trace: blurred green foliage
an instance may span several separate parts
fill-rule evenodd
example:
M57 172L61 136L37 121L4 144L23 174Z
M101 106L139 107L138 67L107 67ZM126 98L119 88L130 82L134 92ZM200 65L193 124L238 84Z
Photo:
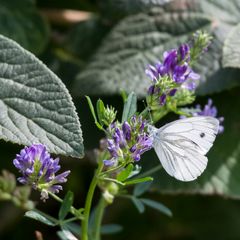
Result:
M197 102L205 104L209 96L214 100L214 104L218 107L220 115L225 117L225 133L219 137L209 155L209 166L201 178L193 183L180 183L171 178L162 171L156 173L151 195L154 199L162 202L172 210L174 216L170 219L150 209L141 217L130 201L119 201L107 210L104 223L117 223L124 227L124 232L103 239L214 239L239 239L240 207L239 201L227 199L221 197L239 198L240 194L239 136L240 130L239 95L239 61L240 55L239 40L240 0L177 0L173 1L155 0L109 0L103 1L79 0L40 0L35 3L33 0L25 0L20 2L16 0L0 0L0 34L11 38L36 55L64 81L70 92L74 94L74 101L81 121L86 155L83 160L79 160L62 157L64 168L72 170L71 178L65 186L75 192L75 205L82 208L95 163L92 149L97 147L101 134L94 125L84 94L93 95L93 103L104 93L104 102L122 110L122 101L119 95L120 90L134 91L141 96L145 96L145 90L149 83L144 74L145 66L161 58L163 51L170 49L187 40L192 32L201 29L208 30L213 36L213 42L209 49L195 69L202 77L202 83L198 90L199 95L207 96L197 98ZM29 219L22 219L23 212L10 204L1 202L0 209L0 239L34 239L34 230L41 230L45 239L57 239L54 228L50 230ZM12 160L20 148L9 143L0 142L1 159L0 163L1 169L7 169L17 174L12 165ZM39 202L39 196L32 195L39 207L57 217L58 206L50 201L44 204ZM74 16L80 19L83 10L93 14L73 23L69 16L63 14L65 9L77 10ZM152 151L142 162L147 169L160 163ZM215 195L219 196L177 196L176 193ZM50 11L58 9L59 18ZM173 114L162 121L174 119Z

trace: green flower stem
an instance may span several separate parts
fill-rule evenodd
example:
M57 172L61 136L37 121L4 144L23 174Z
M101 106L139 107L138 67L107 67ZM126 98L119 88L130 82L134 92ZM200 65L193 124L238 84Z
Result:
M71 205L70 211L73 215L77 217L77 219L83 219L83 216L80 216L83 214L79 213L82 211L75 208L72 206ZM48 193L52 198L61 203L64 201L59 197L53 193L52 192L48 192Z
M101 240L101 225L103 217L105 207L107 206L107 202L106 201L102 196L99 202L96 210L95 217L93 225L93 228L92 239L97 240Z
M82 229L81 227L82 233L82 240L88 240L88 228L89 218L91 207L93 197L95 189L97 185L99 177L100 172L101 173L103 167L103 163L104 162L100 161L97 169L95 173L91 183L89 189L86 199L84 214L84 218L82 222Z

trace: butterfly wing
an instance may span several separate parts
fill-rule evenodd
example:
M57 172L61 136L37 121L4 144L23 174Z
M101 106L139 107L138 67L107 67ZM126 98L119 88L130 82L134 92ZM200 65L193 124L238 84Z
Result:
M170 175L181 181L191 181L197 178L206 168L208 159L205 155L210 149L212 146L217 134L219 126L219 122L216 118L200 116L201 117L194 117L178 120L170 123L155 131L154 136L154 140L153 145L156 152L161 162L163 167L167 172Z

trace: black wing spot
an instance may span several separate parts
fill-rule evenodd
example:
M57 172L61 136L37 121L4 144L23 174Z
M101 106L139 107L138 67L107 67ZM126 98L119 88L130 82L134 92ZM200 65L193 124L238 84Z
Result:
M205 133L201 133L200 136L202 139L205 135Z

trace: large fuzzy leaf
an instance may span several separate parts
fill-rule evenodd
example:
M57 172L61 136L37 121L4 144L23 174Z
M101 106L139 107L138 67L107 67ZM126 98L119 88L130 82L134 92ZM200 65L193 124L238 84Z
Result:
M83 143L80 125L73 103L67 89L58 77L51 72L48 68L29 52L25 50L13 41L0 35L0 128L0 138L9 141L20 144L28 145L39 142L47 145L49 150L54 153L80 157L83 155Z
M198 94L207 94L220 91L238 85L240 81L238 81L239 70L231 69L222 69L221 64L223 42L229 31L233 27L239 22L240 18L238 11L240 7L237 1L215 0L205 0L201 1L187 0L175 0L168 4L154 8L150 11L129 16L123 19L116 25L105 39L98 51L90 61L85 70L78 75L74 88L75 94L118 94L122 88L128 92L134 91L141 96L145 95L150 82L146 77L144 71L147 65L153 63L162 57L162 53L166 50L176 47L181 43L187 41L191 33L197 30L206 29L210 31L214 37L214 41L207 54L204 55L200 62L195 68L201 74L202 78L201 84L198 90Z
M240 68L240 24L239 24L234 28L233 28L227 39L225 41L223 49L223 66L225 67Z
M0 0L0 34L4 35L16 41L24 47L32 52L36 53L40 53L45 47L48 40L48 25L38 12L36 8L33 0L23 0L19 1L17 0L9 0L11 1L4 0Z

